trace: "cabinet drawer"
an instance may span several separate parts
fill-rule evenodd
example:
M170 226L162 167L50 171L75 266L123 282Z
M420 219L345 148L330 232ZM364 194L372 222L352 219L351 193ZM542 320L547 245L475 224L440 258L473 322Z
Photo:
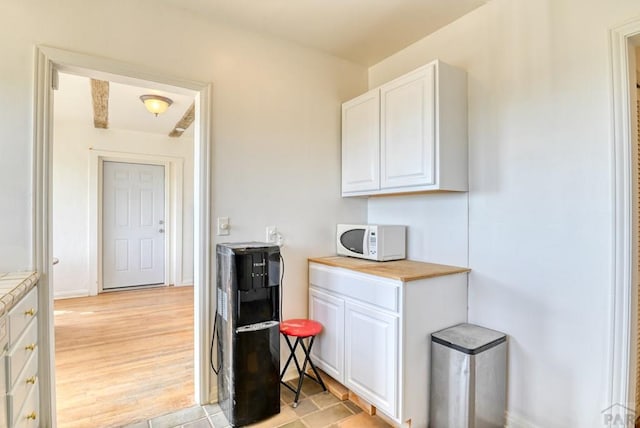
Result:
M40 422L39 399L38 386L32 388L21 409L13 416L13 428L38 428Z
M7 396L8 398L8 403L10 419L15 419L15 415L17 415L25 400L29 395L32 389L36 389L38 382L38 361L37 354L32 354L24 369L18 376L17 381Z
M7 375L11 389L17 380L19 374L31 356L37 353L38 336L37 333L37 319L33 319L22 336L20 337L16 343L12 345L7 354Z
M395 312L399 312L399 299L400 283L395 281L349 271L338 268L328 267L317 264L310 264L309 277L310 285L333 292L365 302L381 308Z
M34 287L31 291L20 300L9 312L9 346L11 347L15 341L19 338L22 332L30 321L34 318L38 310L37 287Z

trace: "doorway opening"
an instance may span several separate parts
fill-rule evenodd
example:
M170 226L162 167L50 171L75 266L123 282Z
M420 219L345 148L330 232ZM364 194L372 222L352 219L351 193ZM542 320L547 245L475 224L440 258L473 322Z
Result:
M42 273L39 290L39 302L43 316L38 323L43 337L40 355L40 368L41 424L56 427L56 372L53 358L55 351L54 303L57 269L65 264L65 258L54 253L54 173L54 98L53 89L59 82L60 73L182 95L194 99L192 167L183 169L185 178L193 172L193 214L192 245L183 245L184 239L178 244L174 238L176 219L184 220L183 213L176 209L166 209L167 200L161 202L166 208L157 210L175 215L169 224L153 224L155 230L170 228L171 232L164 240L169 242L169 257L163 260L172 261L179 249L181 254L186 247L192 248L193 273L186 301L190 301L191 346L193 350L191 399L198 405L210 402L210 377L207 364L206 353L209 334L209 283L211 274L210 257L210 122L210 84L168 78L143 68L47 47L37 49L35 125L34 205L36 212L34 240L34 259L37 269ZM128 163L162 164L164 178L175 175L176 156L165 155L163 159L152 160L153 155L122 149L99 147L97 142L84 156L85 163L89 159L96 167L85 167L96 177L85 180L94 190L101 181L103 162L121 161L128 156L149 158ZM102 271L105 259L102 254L105 247L98 245L100 233L90 233L84 237L94 254L89 251L89 273L83 272L82 278L90 278L81 292L88 296L94 296L103 290L105 276ZM177 277L184 279L186 262L181 263L179 268L172 262L162 267L162 285L173 284L178 285ZM88 206L93 207L96 220L87 222L102 231L102 210L97 208L98 193L86 192L91 200ZM159 289L124 291L131 296ZM153 306L154 299L146 299L143 307ZM52 265L54 256L61 261L55 269ZM164 309L166 319L171 320L171 310ZM119 253L119 262L123 262L124 251ZM118 292L101 295L116 297ZM175 192L169 191L169 200L175 196ZM162 219L147 216L156 223ZM66 290L69 297L78 292ZM177 289L179 287L167 287L159 290ZM120 349L120 353L128 353L127 349ZM153 241L142 245L153 246ZM154 254L152 250L147 252L147 256Z
M608 385L605 404L621 406L629 410L628 416L637 415L636 392L639 354L638 350L640 325L638 315L640 307L638 283L640 276L640 170L638 162L638 132L636 54L640 41L640 17L610 31L611 48L612 110L612 164L613 192L612 225L613 236L612 247L612 286L609 292L610 313L608 355Z
M120 426L190 407L194 404L193 351L193 177L184 175L184 166L193 171L193 128L184 118L193 108L193 97L162 91L163 96L173 99L171 109L158 118L148 113L139 98L147 93L160 91L59 72L54 93L52 183L53 252L58 261L52 275L55 304L57 420L64 426ZM182 289L127 293L122 290L174 286ZM100 293L120 291L107 297ZM178 123L182 132L173 132Z
M640 427L640 388L640 294L639 290L640 272L640 36L630 40L629 54L630 62L633 66L630 70L630 112L632 128L631 136L632 144L632 173L634 178L632 185L633 237L632 258L635 268L632 273L632 301L635 302L631 312L634 321L632 326L631 353L630 362L633 366L630 371L633 377L631 384L634 407L636 414L635 426Z

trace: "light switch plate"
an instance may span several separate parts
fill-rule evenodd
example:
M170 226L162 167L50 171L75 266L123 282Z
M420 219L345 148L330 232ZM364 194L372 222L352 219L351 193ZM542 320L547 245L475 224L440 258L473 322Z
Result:
M230 229L229 218L227 217L218 217L217 222L217 235L220 236L225 236L230 234Z

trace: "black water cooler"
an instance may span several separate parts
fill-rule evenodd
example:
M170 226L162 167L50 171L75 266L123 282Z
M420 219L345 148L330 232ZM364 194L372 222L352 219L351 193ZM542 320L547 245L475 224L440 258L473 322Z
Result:
M241 426L256 422L280 412L280 385L279 381L280 359L279 320L280 256L279 247L264 243L263 242L217 244L217 339L217 353L220 370L218 376L218 402L231 426Z

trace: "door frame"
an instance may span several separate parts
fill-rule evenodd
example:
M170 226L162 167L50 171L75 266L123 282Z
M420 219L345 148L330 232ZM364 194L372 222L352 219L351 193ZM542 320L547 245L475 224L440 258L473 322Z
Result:
M164 166L164 203L165 233L164 256L165 263L163 285L182 285L182 250L183 228L182 224L183 196L183 160L178 157L149 155L135 153L115 152L90 149L89 224L90 242L89 253L89 269L90 275L89 294L94 296L103 291L103 178L103 168L104 162L115 162Z
M33 179L33 229L32 242L34 267L40 274L38 297L40 316L38 320L40 332L39 357L41 426L56 427L55 369L54 358L55 354L52 270L52 154L53 128L53 92L59 71L139 86L150 86L195 97L194 147L194 365L195 401L199 404L208 403L211 398L210 389L213 384L207 361L211 314L211 291L210 286L212 275L211 250L212 239L211 232L211 162L212 84L172 77L142 66L73 52L46 46L36 46L34 54L34 101L33 122L34 152L32 169Z
M636 173L632 163L634 156L636 125L634 120L636 113L632 105L633 97L631 81L631 66L635 71L635 64L630 64L634 56L629 50L640 35L640 17L610 31L612 107L612 188L613 193L612 242L612 284L609 294L609 336L607 354L607 366L608 382L604 407L614 405L635 406L635 367L631 367L635 359L635 344L636 290L634 284L638 263L634 235L636 231L634 225L634 217L638 214L634 208L634 177Z

